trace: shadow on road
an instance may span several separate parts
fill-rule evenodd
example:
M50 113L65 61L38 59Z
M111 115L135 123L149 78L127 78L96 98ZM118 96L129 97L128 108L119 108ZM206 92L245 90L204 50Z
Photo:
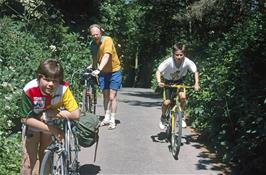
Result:
M158 108L161 104L161 102L149 102L145 101L133 100L128 100L122 99L117 101L120 101L118 102L128 103L129 105L136 106L151 107L158 106Z
M80 175L94 175L98 174L101 170L100 166L95 165L91 164L86 164L81 166L79 171Z
M124 94L130 96L135 96L139 97L148 98L156 99L161 98L160 95L160 94L153 92L142 92L135 91L131 92L121 92L121 94Z
M199 155L198 156L196 156L200 158L198 162L198 164L196 164L198 170L199 169L210 169L215 171L219 171L223 172L228 175L232 175L232 173L230 173L230 165L223 164L220 157L218 157L214 149L213 151L209 145L208 146L208 142L205 137L204 139L199 133L197 133L190 128L189 131L190 129L191 134L187 134L185 137L186 142L183 144L190 144L197 149L201 150L200 151ZM212 165L211 167L209 166Z
M167 136L166 132L161 132L156 135L152 135L151 138L153 142L166 143L167 141Z
M211 169L211 170L224 172L224 173L229 175L233 175L232 173L228 173L231 171L228 168L229 166L222 163L221 159L218 158L214 152L215 151L211 151L208 149L208 145L201 139L199 139L200 135L200 134L193 132L189 133L191 134L187 134L183 136L182 137L181 152L182 150L182 146L185 145L190 145L196 148L196 149L200 149L200 152L197 157L199 157L198 163L195 165L198 170L204 170ZM153 142L162 143L167 143L170 141L167 139L167 135L166 132L160 132L160 133L150 136L150 137ZM220 174L218 175L222 175L224 174ZM211 164L211 168L210 166Z
M125 99L121 98L118 98L118 101L121 102L126 103L132 106L137 106L150 107L161 106L161 99L160 94L156 93L152 91L139 91L132 89L131 91L130 89L127 91L121 91L120 94L122 94L128 97L129 96L131 96L135 98L130 98L130 101L129 98ZM137 98L140 97L141 99ZM142 99L145 98L145 100Z

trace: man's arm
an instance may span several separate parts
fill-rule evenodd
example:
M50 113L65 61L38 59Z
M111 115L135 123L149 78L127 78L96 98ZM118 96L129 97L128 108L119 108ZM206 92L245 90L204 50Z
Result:
M200 89L199 82L199 73L196 71L194 74L194 79L195 83L194 84L194 88L195 90L199 90Z
M102 70L107 64L110 59L111 55L109 53L105 53L102 58L101 62L98 68L91 73L95 76L96 76L101 72L99 71L103 71Z
M109 60L111 56L109 53L105 53L102 58L101 62L98 68L100 71L105 67Z

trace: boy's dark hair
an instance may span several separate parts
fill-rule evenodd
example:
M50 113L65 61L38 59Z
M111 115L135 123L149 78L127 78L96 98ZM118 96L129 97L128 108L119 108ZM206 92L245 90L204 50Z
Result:
M41 62L37 70L37 77L39 80L42 76L46 76L44 77L54 79L59 79L60 83L63 83L64 75L63 67L61 65L58 60L54 59L46 59Z
M181 43L177 43L173 45L172 50L173 53L180 50L181 51L182 51L184 55L185 53L185 45Z

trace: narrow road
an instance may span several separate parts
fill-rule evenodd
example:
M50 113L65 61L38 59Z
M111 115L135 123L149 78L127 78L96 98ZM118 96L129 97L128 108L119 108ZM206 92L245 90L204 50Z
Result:
M174 159L168 149L169 143L164 141L164 131L160 130L158 126L160 115L160 110L161 100L159 96L154 93L151 89L131 88L123 88L118 95L119 100L118 105L118 111L116 119L117 127L115 130L109 130L105 126L100 128L100 138L98 147L97 158L94 163L93 160L95 145L89 148L82 148L80 155L80 160L81 164L80 173L82 175L97 174L165 174L216 175L225 174L221 172L222 167L221 164L211 157L209 153L202 144L196 142L197 134L193 133L189 128L184 129L181 149L178 160ZM103 117L102 97L100 96L98 100L97 110L97 114Z

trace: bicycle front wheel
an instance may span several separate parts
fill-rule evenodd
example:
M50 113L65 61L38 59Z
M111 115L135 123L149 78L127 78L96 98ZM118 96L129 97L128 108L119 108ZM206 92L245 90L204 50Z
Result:
M65 159L63 154L58 154L55 152L51 150L46 150L44 157L41 163L40 171L40 175L66 175L68 174L67 171L65 164Z
M67 165L69 174L74 175L78 175L79 173L79 167L78 154L80 150L80 146L79 148L77 137L72 129L73 128L67 128L67 131L65 133L65 145L67 153Z
M180 112L175 112L172 117L171 124L172 128L171 135L171 151L173 156L177 161L181 145L182 131L182 113Z

